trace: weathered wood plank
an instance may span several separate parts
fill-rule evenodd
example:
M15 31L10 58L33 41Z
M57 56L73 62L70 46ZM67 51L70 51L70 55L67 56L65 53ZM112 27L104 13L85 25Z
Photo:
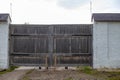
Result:
M85 65L93 63L92 62L91 56L92 52L92 25L84 25L80 24L82 25L11 25L10 38L11 38L10 41L11 46L10 47L11 50L10 51L12 58L12 64L25 64L23 65L27 64L31 65L36 64L36 65L41 64L43 64L43 60L45 65L54 65L55 62L55 65L62 64L64 65L73 64L73 65L80 64L78 65L83 64ZM41 60L40 56L41 57L44 55L48 55L48 58L46 59L44 56ZM56 53L56 59L54 59L53 55L55 55ZM61 58L60 55L63 55ZM44 60L48 60L46 61L48 62L44 61ZM15 57L20 57L18 58Z

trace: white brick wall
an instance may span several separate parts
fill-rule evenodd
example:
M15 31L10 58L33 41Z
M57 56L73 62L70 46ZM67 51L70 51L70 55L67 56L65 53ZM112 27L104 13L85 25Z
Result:
M112 68L120 68L120 22L94 22L93 27L93 67L96 68L105 68L103 67Z
M8 55L9 45L8 47L9 41L8 42L9 36L9 26L8 22L0 22L0 68L1 68L5 69L9 67L9 59Z
M114 22L110 23L109 23L108 27L109 25L109 66L113 68L120 68L120 22L115 22L117 23Z

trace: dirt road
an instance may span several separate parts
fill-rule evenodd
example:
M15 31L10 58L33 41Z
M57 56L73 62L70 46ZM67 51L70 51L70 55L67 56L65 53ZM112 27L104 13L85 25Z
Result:
M22 78L22 75L23 77L28 70L14 70L14 71L6 73L7 74L0 75L0 80L20 80L18 79Z
M95 71L95 73L93 69L94 74L93 75L91 74L87 74L83 72L81 72L75 69L68 69L70 70L62 69L61 68L57 70L53 69L55 68L51 69L47 69L49 70L43 69L41 70L37 68L27 69L29 68L26 68L22 67L18 69L8 73L1 75L0 76L0 80L120 80L120 76L119 78L120 72L110 72L100 71L102 72Z
M28 80L101 80L99 79L98 79L92 76L85 74L80 73L74 70L68 70L54 71L49 70L51 71L47 70L49 71L47 71L33 70L32 73L29 74L25 76L27 79Z

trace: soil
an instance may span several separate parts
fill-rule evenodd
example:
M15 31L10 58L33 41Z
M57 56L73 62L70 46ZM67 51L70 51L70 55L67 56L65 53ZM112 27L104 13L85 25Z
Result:
M18 80L22 78L26 73L28 70L15 70L11 72L10 72L0 75L0 80Z
M90 75L89 75L82 73L77 72L79 71L73 70L62 70L58 71L50 70L43 71L39 70L34 70L29 74L28 74L24 77L28 78L25 80L104 80L102 79L99 78L99 79Z
M99 71L101 72L95 71L96 72L92 71L95 73L87 74L83 72L81 72L75 69L62 69L58 70L52 69L45 70L47 69L37 69L39 68L25 69L20 68L11 72L9 72L5 74L0 75L0 80L120 80L120 72L111 72Z

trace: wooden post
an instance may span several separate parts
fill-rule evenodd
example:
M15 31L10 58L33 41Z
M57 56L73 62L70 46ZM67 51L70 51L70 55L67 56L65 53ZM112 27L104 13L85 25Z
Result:
M53 66L53 60L52 62L53 58L53 30L54 26L49 26L49 39L48 37L49 40L48 45L49 57L49 66Z
M55 54L54 59L54 63L55 61L54 66L56 70L57 62L57 56Z
M45 61L46 71L48 68L48 55L46 55Z

